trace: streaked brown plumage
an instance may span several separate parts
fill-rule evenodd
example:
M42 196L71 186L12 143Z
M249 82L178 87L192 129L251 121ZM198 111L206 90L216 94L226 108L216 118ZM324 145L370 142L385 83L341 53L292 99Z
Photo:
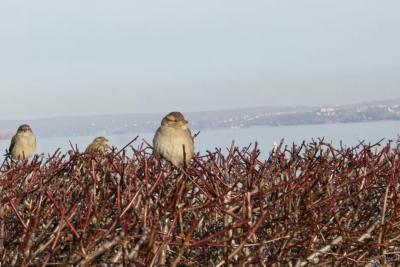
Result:
M18 160L26 160L32 156L35 152L36 148L36 138L32 131L32 130L29 125L25 124L22 124L18 129L16 133L12 138L11 143L9 148L9 152L12 158Z
M106 137L96 137L92 142L86 149L85 152L88 153L106 154L109 150L108 139L104 138Z
M163 118L160 126L156 132L153 140L154 154L161 156L170 162L177 167L182 167L185 159L187 164L194 156L194 143L193 138L189 129L187 126L187 122L181 112L171 112Z

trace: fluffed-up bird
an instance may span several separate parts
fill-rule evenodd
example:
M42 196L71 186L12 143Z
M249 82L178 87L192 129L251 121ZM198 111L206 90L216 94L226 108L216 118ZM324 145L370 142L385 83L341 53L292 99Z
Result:
M36 138L30 126L26 124L20 125L15 135L12 137L11 142L9 149L9 152L12 158L16 160L26 160L32 156L35 152L36 148Z
M102 155L106 154L109 150L108 139L104 138L106 137L99 136L101 137L96 137L86 149L85 152L87 153L91 153L102 154Z
M163 118L162 122L155 135L153 141L153 147L155 155L159 155L170 162L177 167L182 167L185 161L187 163L193 158L194 154L194 143L192 135L188 127L187 128L188 121L186 121L182 113L178 112L171 112Z

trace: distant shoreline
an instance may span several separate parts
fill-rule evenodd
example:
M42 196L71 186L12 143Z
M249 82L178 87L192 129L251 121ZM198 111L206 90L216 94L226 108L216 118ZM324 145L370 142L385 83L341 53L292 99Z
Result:
M197 112L189 112L185 114L189 121L189 126L193 131L197 130L229 129L246 128L257 126L272 126L270 127L305 125L316 125L342 123L354 123L378 121L395 121L400 120L400 99L392 99L394 100L379 101L349 105L313 106L271 107L272 106ZM38 136L49 137L103 135L116 135L130 133L147 133L154 132L159 125L162 114L124 114L89 116L66 117L26 120L8 120L0 121L0 139L10 139L19 125L25 123L31 124L34 131Z
M276 128L281 127L286 127L309 126L327 125L344 124L358 124L365 123L388 122L395 122L400 121L400 119L384 119L380 120L374 120L358 121L336 122L311 123L297 124L291 124L269 125L260 125L262 124L249 125L246 127L234 127L214 128L192 129L192 135L198 132L207 131L233 130L237 130L249 128L266 127ZM47 138L80 137L94 136L101 135L122 135L135 134L139 135L146 134L150 134L155 131L136 131L134 132L128 131L124 132L107 134L101 133L90 133L82 135L37 135L38 138L42 137ZM6 140L10 140L14 133L0 133L0 141ZM400 129L399 132L400 135Z

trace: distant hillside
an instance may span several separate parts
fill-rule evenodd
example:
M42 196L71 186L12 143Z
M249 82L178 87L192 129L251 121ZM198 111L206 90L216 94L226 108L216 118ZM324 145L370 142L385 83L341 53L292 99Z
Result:
M339 106L304 106L282 107L260 107L224 110L209 111L186 113L185 115L188 119L193 130L248 127L258 125L267 125L271 126L288 125L317 124L345 122L356 122L386 120L400 120L400 99L393 99L391 100L370 102ZM76 136L101 134L105 135L112 134L135 133L152 132L156 130L162 118L166 114L119 114L115 115L106 115L50 118L22 121L0 121L0 138L9 138L21 123L30 123L38 136Z

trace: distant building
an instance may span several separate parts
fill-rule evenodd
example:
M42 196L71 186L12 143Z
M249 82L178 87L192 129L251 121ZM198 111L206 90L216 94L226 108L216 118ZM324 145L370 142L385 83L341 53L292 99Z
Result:
M400 105L395 105L387 107L388 112L398 114L400 114Z
M320 113L333 113L337 110L335 108L327 107L322 107L320 111L322 112Z
M334 116L336 113L336 109L331 107L321 107L319 112L317 112L317 115L322 116Z
M14 134L14 132L10 130L6 130L8 131L4 131L0 132L0 140L10 139Z

